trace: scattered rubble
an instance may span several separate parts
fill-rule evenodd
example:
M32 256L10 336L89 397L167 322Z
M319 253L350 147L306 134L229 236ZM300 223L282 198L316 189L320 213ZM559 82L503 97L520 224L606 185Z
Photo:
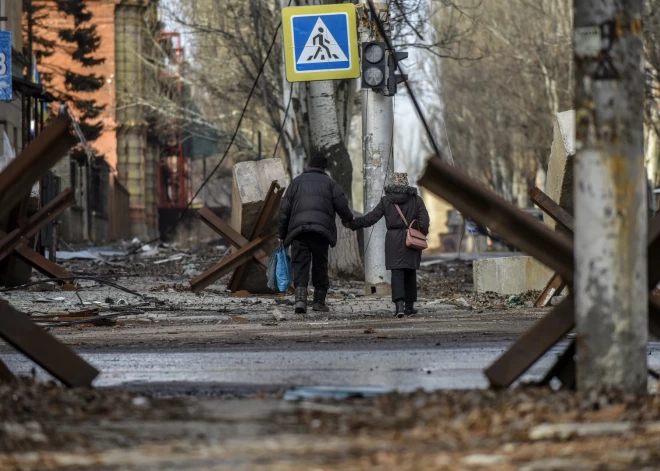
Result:
M84 388L70 389L59 386L53 382L41 382L28 378L20 378L14 383L0 383L0 452L38 449L46 446L54 448L70 446L69 441L72 437L60 433L57 426L60 421L69 424L92 420L115 421L130 419L135 420L146 418L161 420L175 420L189 416L193 407L192 403L187 404L178 399L147 399L120 389L90 389ZM82 440L80 436L72 442L79 444Z
M426 266L418 272L418 288L420 297L430 300L437 300L441 302L447 302L461 307L479 310L486 309L504 310L514 308L534 308L534 302L539 295L538 291L530 291L517 296L507 296L492 292L480 293L475 293L472 281L472 261L458 260L445 261Z
M18 384L0 384L0 469L58 469L66 463L79 463L78 469L122 469L141 462L141 469L175 469L200 471L208 468L209 459L222 463L230 460L235 469L355 471L368 469L437 470L489 469L500 470L556 470L561 469L612 470L657 469L660 461L657 445L660 431L660 397L582 396L578 394L523 387L504 391L456 391L398 394L383 388L301 387L282 392L284 401L260 394L248 401L214 399L160 399L141 396L117 389L64 389L51 383L47 384L21 379Z
M272 312L273 317L279 322L286 321L286 316L278 309L274 309Z

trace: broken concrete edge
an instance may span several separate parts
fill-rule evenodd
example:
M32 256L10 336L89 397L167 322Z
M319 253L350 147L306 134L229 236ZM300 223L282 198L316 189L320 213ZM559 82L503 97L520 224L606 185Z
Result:
M575 110L557 113L554 121L553 132L553 140L549 160L544 191L549 197L572 215L573 211L573 157L575 153ZM544 213L544 223L553 229L556 227L556 222Z
M249 239L267 193L274 180L284 189L287 185L287 177L280 158L256 161L240 162L234 165L233 169L231 226L245 237ZM254 263L250 263L246 271L245 281L238 289L244 289L252 293L262 293L267 294L272 292L267 288L267 281L265 273ZM277 241L275 237L262 248L265 253L270 255L277 245ZM274 213L279 214L279 206Z
M517 256L474 260L473 265L473 276L474 290L478 293L493 292L505 295L520 295L530 291L538 291L543 290L554 272L530 256Z
M365 282L365 296L372 296L377 297L390 296L392 293L391 284L383 282L383 283L372 284L372 283Z

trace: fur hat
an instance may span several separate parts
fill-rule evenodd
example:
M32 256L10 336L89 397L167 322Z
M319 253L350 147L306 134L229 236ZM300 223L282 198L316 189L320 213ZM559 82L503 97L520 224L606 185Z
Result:
M395 171L393 181L394 185L401 186L409 186L408 178L407 173L396 173Z

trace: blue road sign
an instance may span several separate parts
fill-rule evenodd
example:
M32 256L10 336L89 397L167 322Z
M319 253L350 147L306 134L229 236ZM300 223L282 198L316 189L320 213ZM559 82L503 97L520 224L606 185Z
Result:
M343 13L335 14L297 16L292 18L294 48L295 52L295 67L297 72L312 71L345 70L350 68L347 14Z
M323 80L343 78L355 78L359 76L359 60L357 50L357 34L355 8L351 3L331 5L304 7L291 7L283 9L284 40L288 81L300 81Z
M13 96L12 85L12 45L11 32L4 31L0 31L0 101L11 101Z

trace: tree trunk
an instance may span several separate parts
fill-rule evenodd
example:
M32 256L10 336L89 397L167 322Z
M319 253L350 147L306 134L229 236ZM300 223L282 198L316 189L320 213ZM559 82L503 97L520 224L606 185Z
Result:
M342 226L341 221L337 216L336 221L338 233L338 241L336 246L330 250L329 257L329 271L334 275L353 279L364 280L364 270L357 237L357 233Z
M336 96L336 110L341 139L347 147L348 145L350 134L353 110L353 101L355 97L356 87L355 80L341 80L336 82L335 92Z
M320 152L327 156L329 163L329 170L335 181L339 182L350 202L351 198L352 166L347 149L341 137L335 104L334 87L332 81L308 82L311 148L311 152Z
M310 135L311 140L310 145L312 152L317 151L322 153L328 157L331 175L343 189L350 205L352 198L352 166L349 155L342 137L337 114L346 115L349 122L345 125L350 126L350 115L346 113L338 113L336 106L334 84L330 81L308 82L308 87ZM356 233L344 228L338 219L338 245L330 251L329 262L329 268L332 274L355 277L363 277L363 271ZM351 100L342 100L343 105L347 106Z

